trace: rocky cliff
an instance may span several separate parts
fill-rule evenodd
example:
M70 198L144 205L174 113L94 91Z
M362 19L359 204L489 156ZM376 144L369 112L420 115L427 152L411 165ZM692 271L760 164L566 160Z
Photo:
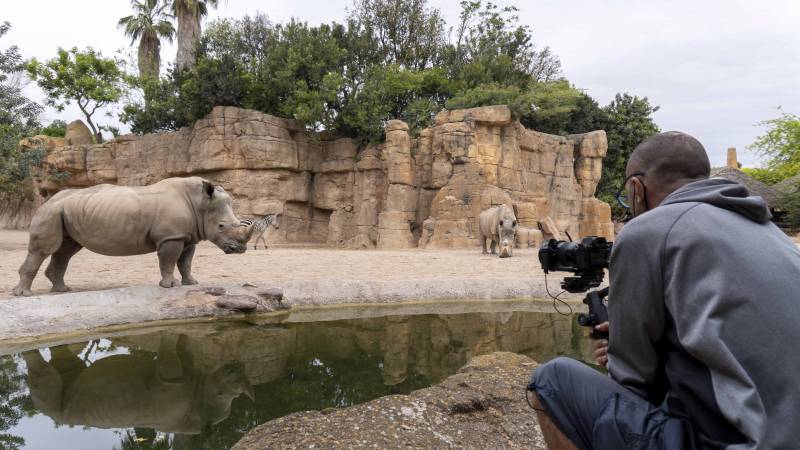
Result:
M197 175L219 183L234 197L237 214L248 217L274 212L283 214L282 228L271 237L273 242L313 243L352 248L464 247L477 245L477 220L480 210L502 203L513 205L521 226L544 229L545 237L568 231L572 237L598 235L614 238L609 206L594 197L608 143L604 131L561 137L528 130L512 119L507 106L493 106L441 112L432 126L413 139L406 124L395 120L387 122L385 143L364 145L353 139L327 140L324 135L310 136L294 121L232 107L216 107L207 117L177 132L139 136L127 135L102 144L75 144L79 139L30 138L20 143L23 149L46 148L47 154L34 180L37 193L45 199L61 189L99 184L146 185L167 177Z

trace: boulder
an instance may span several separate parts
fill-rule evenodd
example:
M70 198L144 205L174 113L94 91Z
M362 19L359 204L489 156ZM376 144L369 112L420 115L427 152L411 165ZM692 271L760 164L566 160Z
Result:
M251 430L233 446L233 450L260 448L494 448L521 449L545 449L545 443L534 412L526 402L523 387L537 364L526 356L504 352L498 352L472 358L463 368L437 385L404 395L391 395L354 406L296 413L265 423ZM398 323L389 326L403 326Z
M65 144L70 146L85 145L90 145L94 143L94 139L90 130L81 120L76 120L67 124L65 136Z

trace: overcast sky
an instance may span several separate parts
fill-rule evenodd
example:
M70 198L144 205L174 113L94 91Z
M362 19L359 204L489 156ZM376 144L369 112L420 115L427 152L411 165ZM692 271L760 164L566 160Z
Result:
M549 45L561 59L565 76L577 87L586 91L602 104L608 103L618 91L646 97L661 109L655 114L656 123L664 130L680 130L692 134L704 144L715 166L724 165L727 147L737 147L740 161L746 166L758 165L758 156L745 148L764 130L755 126L757 122L776 117L783 111L800 114L800 0L743 1L739 0L623 1L571 0L529 0L516 2L498 1L500 5L517 4L521 22L532 27L537 46ZM0 21L9 20L14 28L0 42L0 50L16 43L26 58L48 59L55 55L57 47L92 46L111 56L130 43L116 27L116 20L130 13L129 1L125 0L31 0L21 1L1 0ZM353 0L295 1L222 0L209 17L238 17L258 11L266 13L274 23L298 17L312 24L330 21L342 21ZM459 10L458 1L429 0L431 5L440 9L450 25L455 23ZM63 113L47 110L44 121L55 119L73 120L81 116L77 109L71 108ZM175 47L167 45L162 48L162 61L174 61ZM43 96L34 85L25 90L39 101ZM100 123L117 123L116 119L104 119Z

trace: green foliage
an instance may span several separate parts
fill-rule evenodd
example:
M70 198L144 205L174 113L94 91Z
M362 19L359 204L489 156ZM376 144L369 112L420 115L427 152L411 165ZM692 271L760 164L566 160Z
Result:
M598 197L610 203L613 207L617 206L613 196L619 189L625 177L625 169L630 155L637 145L647 138L660 132L651 115L659 109L651 105L646 97L642 98L625 93L616 95L614 100L610 104L603 108L605 115L605 125L601 128L606 130L608 141L608 154L604 160L602 174L598 189Z
M41 166L42 160L47 151L40 149L36 149L14 155L14 157L6 160L4 166L0 168L0 190L7 192L29 196L31 195L30 177L32 168Z
M25 177L28 170L26 156L18 154L17 147L20 140L24 137L36 133L40 126L39 117L42 107L25 96L22 91L25 84L22 76L23 62L17 46L12 46L0 52L0 191L17 193L25 191L26 187ZM11 26L7 21L0 25L0 37L6 34Z
M533 93L529 91L524 91L516 86L502 86L495 83L487 83L471 89L467 90L452 98L447 100L446 105L446 109L453 109L470 108L488 105L498 105L505 104L509 106L515 119L525 116L529 116L533 110L534 98Z
M580 91L571 86L565 78L552 81L546 82L537 82L532 89L534 109L529 117L521 117L521 122L528 127L544 132L555 134L567 134L572 114L577 108L582 95Z
M377 54L385 65L395 65L402 69L421 70L431 67L439 62L446 39L444 30L445 22L438 9L427 7L425 0L355 0L353 9L350 13L350 20L358 24L376 44Z
M100 53L90 48L83 51L73 48L68 51L59 47L57 57L40 64L35 58L26 63L27 72L37 83L47 96L45 103L61 112L68 105L75 102L84 115L91 130L96 138L100 137L98 128L91 119L97 110L118 101L122 94L122 74L118 68L118 62L113 59L103 58Z
M782 171L766 168L742 168L741 170L750 176L768 185L773 185L782 181L794 175L791 171Z
M780 206L786 212L785 220L792 229L797 230L800 226L800 184L794 186L780 196L779 201Z
M132 0L131 5L135 14L119 19L118 26L124 29L125 36L131 37L131 46L139 39L138 60L139 75L145 77L158 77L160 70L160 57L161 39L166 39L172 43L175 30L171 21L172 16L167 13L168 3L157 0Z
M57 119L53 121L48 125L44 127L40 130L38 134L40 134L52 137L64 137L66 133L67 124L65 121Z
M374 140L382 140L384 121L397 118L408 122L414 134L429 124L433 116L445 107L467 107L509 103L516 117L538 117L542 122L563 124L580 94L565 80L558 79L560 64L547 48L539 52L533 45L529 28L518 25L514 8L500 8L490 3L464 2L456 41L448 42L440 12L428 6L426 0L357 0L345 24L332 23L313 26L295 20L282 24L272 24L264 15L215 21L207 28L198 48L196 67L171 73L165 80L153 81L134 80L132 84L148 101L132 101L125 105L121 119L139 133L173 129L193 123L218 105L239 106L301 121L309 131L329 130L337 135Z
M767 133L756 138L755 142L747 148L754 150L767 159L768 167L777 173L779 177L787 178L800 173L800 116L783 112L781 117L761 122L759 124L767 127Z
M32 415L33 411L31 397L26 393L25 380L25 374L21 372L13 356L1 356L0 361L0 448L11 450L17 450L25 447L25 438L8 433L6 431L18 424L19 420L26 415Z

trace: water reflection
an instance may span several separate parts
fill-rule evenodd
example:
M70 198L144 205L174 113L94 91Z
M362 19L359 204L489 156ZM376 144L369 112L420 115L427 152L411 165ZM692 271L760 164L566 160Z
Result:
M20 369L15 358L9 356L0 358L0 448L14 450L24 447L25 441L23 437L6 431L16 425L22 417L33 415L35 410L26 389L24 373Z
M195 351L186 335L159 333L156 351L145 351L132 347L130 353L109 356L88 364L69 345L50 348L51 360L46 362L39 350L22 353L28 370L28 383L34 407L60 424L81 425L104 428L143 427L178 433L200 433L205 426L218 423L229 415L232 400L243 393L253 398L252 388L246 377L241 363L229 363L209 371L198 370L194 364Z
M203 324L140 335L112 338L104 349L90 343L24 352L21 356L27 367L27 384L34 409L61 424L120 429L120 448L132 449L157 448L228 448L253 426L296 411L351 405L392 393L406 393L435 383L459 369L471 356L501 350L527 354L542 362L558 354L586 356L588 351L580 330L569 317L533 312L510 312L449 315L401 316L268 326L255 326L235 323Z

